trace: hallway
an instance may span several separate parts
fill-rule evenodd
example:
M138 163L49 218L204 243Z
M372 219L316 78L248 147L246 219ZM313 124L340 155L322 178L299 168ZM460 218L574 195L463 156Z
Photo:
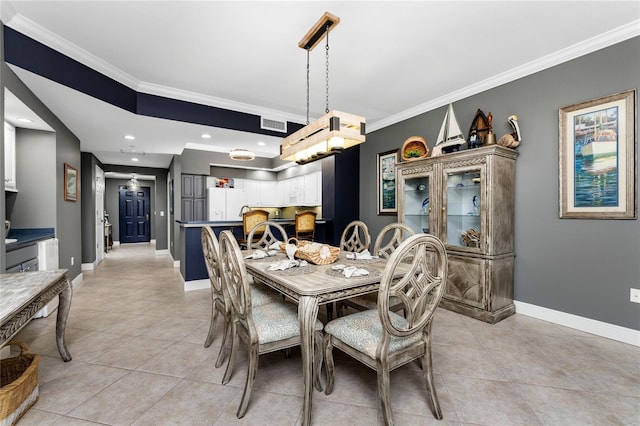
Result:
M43 354L39 369L40 398L18 425L242 425L300 425L303 390L300 351L294 349L291 358L285 358L282 352L261 356L254 390L246 417L238 421L235 416L246 374L246 350L241 350L231 382L227 385L220 384L225 369L213 367L221 339L219 332L210 349L202 347L209 327L211 306L210 289L184 293L181 278L169 255L156 255L152 244L116 245L95 271L84 271L84 280L74 291L66 337L73 360L66 364L60 359L55 342L55 315L32 321L16 338L25 341L33 353ZM635 347L517 314L493 326L442 309L434 317L433 359L436 384L445 420L436 421L431 414L415 363L391 374L394 416L397 425L622 425L640 424L640 348ZM363 425L382 424L377 397L375 373L336 352L336 384L332 395L313 392L313 425Z

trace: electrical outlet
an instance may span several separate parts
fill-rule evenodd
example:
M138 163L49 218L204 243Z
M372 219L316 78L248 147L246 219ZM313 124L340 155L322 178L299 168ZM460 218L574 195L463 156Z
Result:
M74 264L74 258L73 255L70 259L70 263L72 267Z
M636 289L632 288L630 290L630 301L636 303L640 303L640 289Z

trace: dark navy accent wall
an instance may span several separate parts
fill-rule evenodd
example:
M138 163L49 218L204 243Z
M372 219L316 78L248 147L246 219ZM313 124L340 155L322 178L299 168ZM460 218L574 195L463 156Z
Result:
M4 30L5 44L5 61L9 63L76 90L131 112L135 113L136 103L136 92L132 89L44 45L10 28L5 26Z
M138 102L137 109L137 114L153 117L180 121L254 133L278 137L282 137L283 133L260 128L260 116L226 109L173 99L151 94L137 93ZM303 125L288 122L288 132L297 131Z
M246 113L138 92L63 54L11 28L4 26L5 61L9 63L133 113L140 115L204 125L278 137L283 137L283 133L260 128L260 115ZM287 121L287 129L289 134L299 130L304 125Z

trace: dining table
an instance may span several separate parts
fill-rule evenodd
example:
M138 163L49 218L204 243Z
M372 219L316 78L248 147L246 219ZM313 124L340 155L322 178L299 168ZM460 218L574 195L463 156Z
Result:
M302 425L311 425L312 396L314 385L313 377L314 355L314 326L318 316L319 306L364 294L376 292L379 288L384 269L387 262L385 258L356 259L354 253L340 252L335 262L325 265L319 265L310 263L282 270L270 270L271 266L288 259L286 255L279 251L267 257L256 259L250 258L256 250L244 250L243 254L247 271L257 281L269 286L297 304L301 336L301 351L303 368L304 396ZM357 274L347 277L343 270L349 267L356 267L362 275Z

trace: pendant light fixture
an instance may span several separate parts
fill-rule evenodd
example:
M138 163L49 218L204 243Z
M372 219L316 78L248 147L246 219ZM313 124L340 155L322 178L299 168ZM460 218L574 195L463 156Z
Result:
M281 144L280 149L281 153L280 158L286 161L294 161L299 164L305 164L332 155L339 153L343 150L361 143L365 142L365 118L355 115L329 109L329 33L340 21L339 17L326 12L321 18L307 33L299 43L299 47L307 50L307 92L306 107L307 119L306 126L285 138ZM325 115L312 123L309 120L309 59L310 51L326 36L326 102Z
M244 149L233 149L229 154L230 158L234 160L241 161L249 161L254 159L255 157L255 153L251 151Z
M139 187L139 183L136 175L134 173L132 177L128 182L127 185L129 190L133 190L134 191L138 189Z

